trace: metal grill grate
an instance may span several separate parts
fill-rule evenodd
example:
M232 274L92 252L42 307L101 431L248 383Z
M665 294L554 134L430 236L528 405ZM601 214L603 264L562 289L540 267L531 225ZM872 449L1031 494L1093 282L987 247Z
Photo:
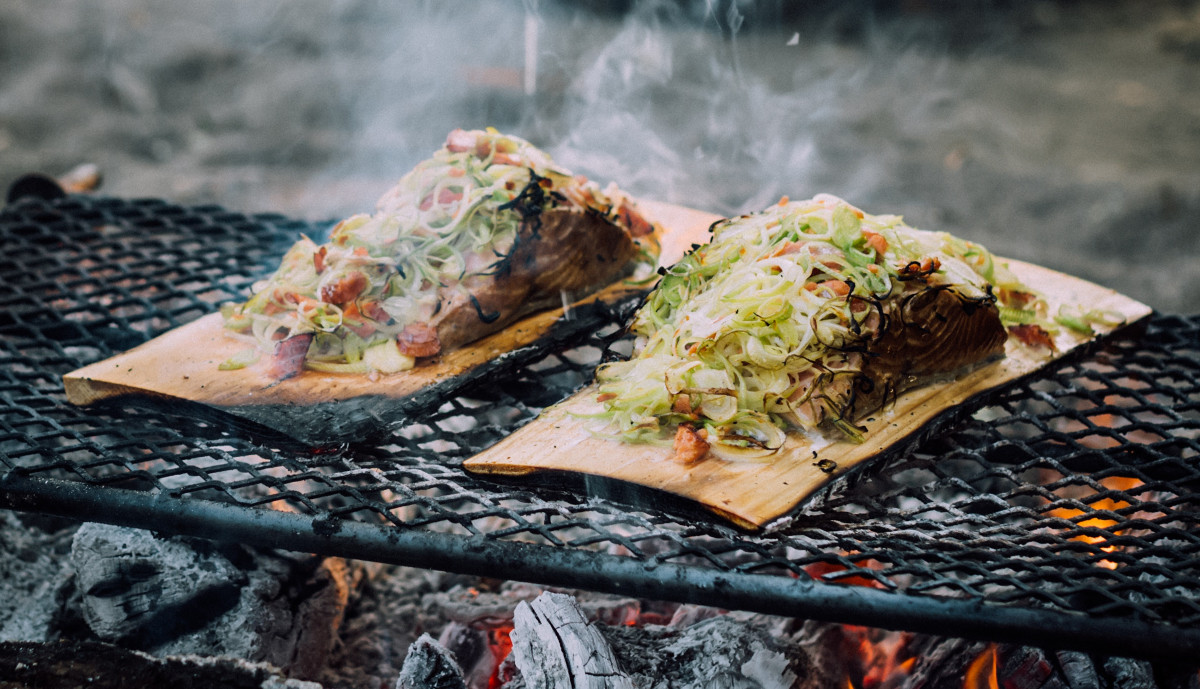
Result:
M507 378L487 380L402 428L388 444L305 448L248 439L218 420L128 404L81 409L65 404L60 375L128 348L242 295L301 232L320 237L326 228L273 215L245 216L213 207L185 208L162 202L71 197L53 202L25 200L0 212L0 506L288 548L837 621L1132 655L1185 657L1200 644L1200 383L1200 318L1155 316L1144 335L1119 340L993 397L921 443L839 478L787 521L764 534L746 534L658 495L610 484L505 485L466 475L459 464L586 382L597 362L624 343L615 322L568 351L548 351Z

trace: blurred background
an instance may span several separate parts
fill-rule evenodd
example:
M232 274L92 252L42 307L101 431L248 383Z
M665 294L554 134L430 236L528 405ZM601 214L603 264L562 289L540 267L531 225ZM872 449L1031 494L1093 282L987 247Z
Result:
M1039 263L1113 287L1168 313L1196 313L1200 304L1200 6L1195 0L796 0L589 0L276 1L194 0L190 2L9 0L0 5L0 186L32 171L61 176L83 163L96 164L104 177L98 194L221 206L322 222L365 210L412 165L434 152L451 129L491 126L530 139L572 170L643 196L726 214L757 210L781 197L836 193L871 213L902 213L913 226L954 232L981 241L1000 254Z

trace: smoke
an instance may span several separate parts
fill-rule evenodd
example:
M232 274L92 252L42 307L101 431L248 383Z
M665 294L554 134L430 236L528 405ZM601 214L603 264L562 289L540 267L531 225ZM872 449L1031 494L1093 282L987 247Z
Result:
M901 213L915 226L959 232L1003 253L1099 280L1159 304L1185 304L1200 291L1200 272L1188 263L1166 271L1149 258L1135 271L1128 219L1151 222L1163 237L1155 246L1191 241L1160 229L1200 208L1200 130L1187 126L1200 112L1193 95L1198 65L1185 50L1196 23L1167 0L1133 3L880 2L876 0L406 0L397 2L292 0L250 4L227 0L163 4L140 0L113 0L100 5L48 0L0 6L0 184L30 170L60 174L82 162L95 162L104 173L106 194L155 197L324 220L362 211L455 128L494 127L530 139L572 170L643 196L727 214L757 210L786 195L797 199L828 191L871 211ZM1122 263L1097 253L1098 246L1121 247Z

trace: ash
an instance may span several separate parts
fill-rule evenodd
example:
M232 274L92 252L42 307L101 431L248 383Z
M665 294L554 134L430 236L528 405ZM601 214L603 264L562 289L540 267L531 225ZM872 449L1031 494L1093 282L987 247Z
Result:
M174 537L164 538L139 530L0 511L0 685L63 689L83 685L124 689L165 685L295 689L390 688L403 689L553 689L561 686L642 689L817 689L833 686L902 688L988 686L963 683L985 660L1006 686L1039 689L1074 687L1198 689L1197 667L949 639L570 590L549 591L534 585Z
M780 198L832 192L874 213L902 213L913 226L955 232L984 243L1001 255L1028 260L1105 284L1166 312L1191 313L1200 295L1200 268L1196 264L1200 202L1200 16L1195 0L892 2L862 0L791 3L780 0L596 0L581 2L470 0L382 3L297 1L249 4L223 0L168 4L129 0L96 4L48 0L3 3L0 18L0 186L31 170L61 176L82 163L95 163L106 178L100 192L121 197L154 197L326 221L367 209L394 180L436 148L451 128L495 126L543 146L569 168L644 196L726 214L757 210Z

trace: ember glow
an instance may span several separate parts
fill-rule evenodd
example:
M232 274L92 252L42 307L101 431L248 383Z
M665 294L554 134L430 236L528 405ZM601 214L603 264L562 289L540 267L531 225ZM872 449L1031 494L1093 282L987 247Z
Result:
M997 653L996 647L993 643L971 663L967 670L963 685L964 689L999 689Z
M1088 496L1099 494L1095 489L1087 488L1088 494L1074 498L1086 504L1088 509L1064 507L1051 509L1047 514L1049 516L1074 522L1077 529L1109 531L1112 536L1121 535L1122 531L1112 529L1122 522L1102 516L1097 516L1079 519L1086 515L1107 512L1118 512L1130 507L1130 502L1112 497L1105 497L1093 500ZM1099 482L1104 488L1115 491L1127 492L1141 485L1142 481L1131 477L1115 476L1102 479ZM1099 550L1108 553L1116 552L1120 546L1106 545L1111 536L1088 533L1081 533L1071 537L1071 540L1099 546ZM1109 569L1116 569L1119 563L1106 559L1096 561L1097 566Z

